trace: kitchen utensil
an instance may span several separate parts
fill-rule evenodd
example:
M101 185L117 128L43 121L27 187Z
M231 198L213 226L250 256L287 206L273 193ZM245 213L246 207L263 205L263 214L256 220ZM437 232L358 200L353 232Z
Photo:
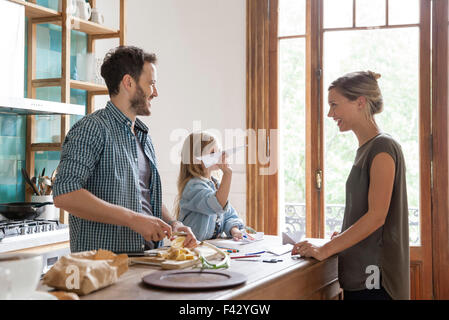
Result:
M24 168L23 167L21 171L24 178L27 183L31 186L33 190L36 195L40 195L39 191L37 189L33 183L31 181L28 174Z
M34 219L38 217L42 214L44 210L46 205L50 205L54 202L46 202L42 203L32 202L18 202L16 203L10 203L0 204L0 214L6 218L10 220L17 220Z
M227 288L236 286L244 283L247 281L247 277L241 273L226 271L204 270L176 270L174 271L160 271L152 273L142 278L142 281L146 284L150 286L167 289L196 290Z

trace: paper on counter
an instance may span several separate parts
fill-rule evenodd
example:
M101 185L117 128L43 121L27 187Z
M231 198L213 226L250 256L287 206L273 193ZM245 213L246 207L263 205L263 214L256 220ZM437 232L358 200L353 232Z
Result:
M239 151L244 149L247 145L243 146L241 146L221 151L223 152L218 152L209 154L199 157L195 159L203 161L205 167L208 168L218 163L221 158L222 154L222 153L226 153L228 156L233 154Z
M285 245L280 245L274 246L267 248L267 252L277 255L281 255L285 254L289 252L293 249L293 245L291 244L283 244Z
M263 240L264 233L262 232L258 232L255 234L249 234L256 239L250 240L244 239L236 241L231 238L232 239L218 239L206 240L216 246L220 246L229 248L236 249L241 246L246 244L253 243L257 241Z
M303 241L307 241L312 244L316 246L322 246L331 240L332 239L326 238L328 239L316 238L307 238L303 237L305 233L298 231L292 233L284 232L283 231L282 235L283 244L291 244L293 245L299 242Z

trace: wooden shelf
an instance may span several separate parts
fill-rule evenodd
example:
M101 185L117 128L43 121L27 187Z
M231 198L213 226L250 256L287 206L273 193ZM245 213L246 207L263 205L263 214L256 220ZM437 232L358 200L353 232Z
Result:
M111 28L106 27L97 23L85 20L75 17L71 17L71 22L72 30L80 31L92 36L101 36L113 38L118 38L120 35L119 31Z
M76 80L70 80L70 88L75 89L84 90L96 95L108 94L107 86L100 84L94 83ZM61 86L62 82L62 78L52 78L48 79L38 79L32 80L32 86L35 88Z
M53 18L56 20L61 19L61 13L57 11L38 5L30 2L28 2L21 0L10 0L8 1L13 2L24 6L25 8L25 16L29 18L42 18L46 19L49 18Z
M98 92L105 92L106 95L107 93L107 87L104 85L93 83L75 80L70 80L70 88L75 89L85 90L89 92L93 92L99 94L101 94Z
M31 151L35 152L36 151L61 151L61 143L32 143L31 146Z

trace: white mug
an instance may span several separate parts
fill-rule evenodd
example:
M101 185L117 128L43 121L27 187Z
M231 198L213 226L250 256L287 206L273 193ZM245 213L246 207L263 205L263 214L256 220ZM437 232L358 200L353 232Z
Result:
M93 8L91 14L91 21L99 24L103 24L104 22L104 18L103 14L101 14L99 10L95 8Z
M43 263L42 256L37 254L25 253L0 253L0 300L21 300L28 299L36 290L42 273Z
M59 209L58 209L53 205L45 205L43 208L43 212L37 217L38 219L53 220L59 220ZM51 195L42 196L32 195L31 200L31 202L43 203L44 202L53 202L53 196Z
M83 0L77 0L76 12L76 16L80 18L88 21L91 15L91 8L90 3L88 3Z
M58 3L58 11L61 12L62 12L62 1L67 1L67 14L73 15L76 13L77 7L76 0L59 0Z

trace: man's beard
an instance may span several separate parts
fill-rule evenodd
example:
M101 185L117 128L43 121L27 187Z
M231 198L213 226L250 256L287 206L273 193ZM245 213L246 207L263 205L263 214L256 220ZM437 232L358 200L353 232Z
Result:
M143 90L140 85L137 85L137 90L133 97L130 101L131 108L135 111L136 115L141 116L149 116L151 113L147 104L147 99Z

